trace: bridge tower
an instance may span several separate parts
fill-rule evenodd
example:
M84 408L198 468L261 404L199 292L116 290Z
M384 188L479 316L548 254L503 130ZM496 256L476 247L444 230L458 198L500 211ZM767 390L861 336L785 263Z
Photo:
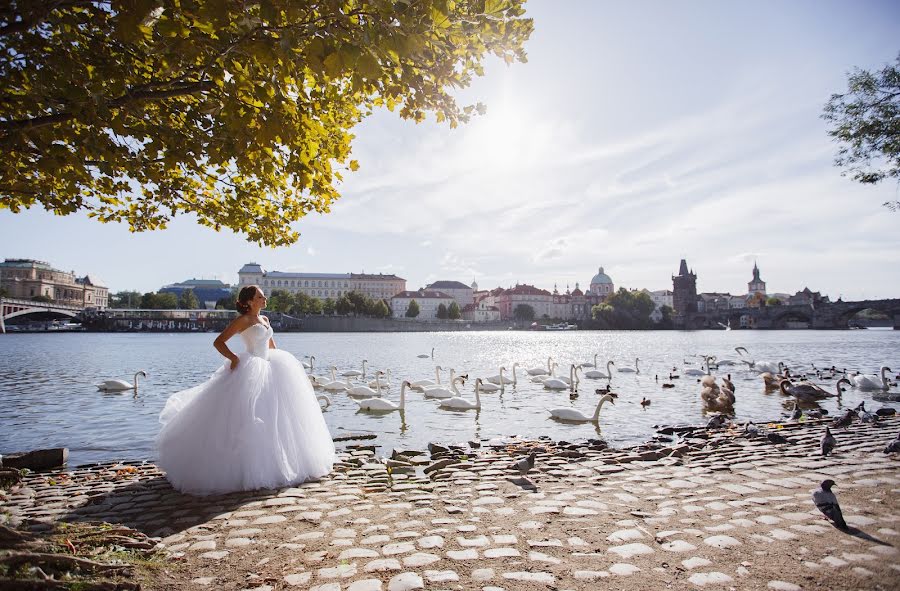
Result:
M688 270L686 260L682 259L680 263L679 274L676 276L672 276L673 286L673 305L676 315L683 316L688 313L697 312L697 307L696 274Z

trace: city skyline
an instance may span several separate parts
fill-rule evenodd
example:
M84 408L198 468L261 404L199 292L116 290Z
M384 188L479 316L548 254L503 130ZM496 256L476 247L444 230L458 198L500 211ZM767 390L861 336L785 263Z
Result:
M189 216L175 220L166 231L132 235L122 226L100 224L81 215L60 217L38 210L17 214L0 211L0 257L44 259L57 268L99 277L113 291L132 289L144 292L195 276L235 283L237 268L250 260L281 271L396 273L413 289L444 278L490 287L529 283L545 289L585 286L601 264L618 286L669 290L681 257L698 273L698 291L744 293L756 259L771 292L793 293L805 287L847 300L897 297L900 292L900 276L888 270L900 264L899 218L880 204L897 198L897 184L863 186L842 177L832 163L836 150L819 115L830 95L846 89L846 73L855 67L875 69L895 58L900 9L890 2L806 2L736 6L703 1L685 8L672 5L622 6L604 3L535 1L526 7L536 22L527 64L489 63L485 77L460 94L462 102L483 101L489 113L455 130L430 122L418 126L380 111L357 127L354 154L362 169L347 176L331 214L309 217L297 226L303 234L298 245L276 249L260 248L237 235L198 227Z

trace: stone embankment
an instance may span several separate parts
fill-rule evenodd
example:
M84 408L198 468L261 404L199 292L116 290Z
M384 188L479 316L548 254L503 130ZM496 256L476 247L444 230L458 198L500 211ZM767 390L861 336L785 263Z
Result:
M438 590L649 589L900 589L900 459L881 451L900 429L900 418L889 417L875 425L858 423L834 431L839 444L831 457L821 458L818 447L825 423L769 425L789 442L775 445L764 434L750 439L737 430L687 431L672 447L611 450L598 441L582 444L533 440L459 448L432 446L430 452L399 452L384 461L367 442L344 442L335 471L325 480L285 489L196 498L176 493L153 464L110 464L31 474L1 498L8 524L37 531L56 521L105 522L124 525L152 536L167 553L167 567L143 587L151 589L309 589L315 591ZM839 531L812 505L810 491L831 477L851 531ZM537 452L535 467L524 476L511 465L532 450Z

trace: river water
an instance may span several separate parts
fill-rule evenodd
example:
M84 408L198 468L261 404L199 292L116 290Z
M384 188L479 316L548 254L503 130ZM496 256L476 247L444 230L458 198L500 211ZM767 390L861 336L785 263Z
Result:
M500 366L520 362L517 387L483 395L481 411L445 411L419 393L407 391L406 412L379 415L357 411L357 405L344 394L335 394L325 417L333 435L363 432L377 433L382 454L395 447L424 448L430 441L447 443L514 435L575 441L600 436L617 448L642 442L654 435L656 425L706 423L698 381L682 374L684 370L701 366L697 354L715 354L720 359L738 359L733 347L745 346L756 360L783 361L795 370L833 366L875 374L885 364L900 373L900 331L870 329L845 331L635 331L391 333L295 333L275 335L279 347L299 357L316 356L315 374L334 364L339 372L360 368L362 359L367 359L370 378L374 369L392 369L393 387L387 398L398 400L400 379L434 379L435 364L471 376L462 392L472 398L475 377L496 375ZM69 447L71 465L104 460L154 458L153 439L159 428L158 415L169 395L205 380L224 361L212 347L213 334L51 333L0 335L0 453L49 447ZM596 353L602 370L610 358L620 367L634 366L634 358L640 358L640 374L619 373L613 367L612 389L620 395L615 405L603 407L598 428L590 424L572 425L549 420L548 408L571 406L591 415L598 397L593 390L607 381L582 379L579 396L571 401L568 392L551 392L529 381L523 370L546 364L549 355L559 363L558 374L568 375L569 364L592 361ZM720 368L717 374L731 373L736 386L736 419L762 421L786 416L784 396L765 392L761 379L744 365ZM143 369L148 373L137 393L101 393L94 384L113 377L132 381L134 372ZM849 390L841 399L827 399L821 406L832 412L873 399L873 393ZM674 366L683 376L666 390L660 385ZM900 408L898 403L872 401L868 407L892 406ZM652 402L646 409L639 404L644 396ZM241 346L238 338L229 343L237 350ZM833 390L833 380L820 383Z

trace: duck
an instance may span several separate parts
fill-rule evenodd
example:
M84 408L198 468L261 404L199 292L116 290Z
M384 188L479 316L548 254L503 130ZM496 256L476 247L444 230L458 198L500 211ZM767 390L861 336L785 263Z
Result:
M853 386L854 387L861 390L889 390L890 384L886 376L887 372L893 371L889 367L883 366L880 371L880 376L872 374L862 374L851 377Z
M570 407L547 409L550 414L551 418L559 421L581 423L598 423L601 407L608 402L614 405L614 400L612 396L608 394L601 397L592 416L586 415L576 409Z
M614 361L610 360L607 363L607 367L606 374L602 371L596 369L590 370L584 372L584 376L587 378L596 379L611 379L612 374L611 371L611 366L615 365Z
M652 402L644 397L642 397L642 399L640 403L641 406L645 408L649 406L650 406L651 403Z
M139 383L138 380L138 376L146 378L148 374L143 370L139 370L134 375L134 382L133 384L123 380L115 379L106 380L103 382L95 385L99 391L107 392L111 392L131 390L137 391Z
M363 411L392 412L390 411L404 410L405 406L405 392L407 387L410 386L410 382L404 381L401 385L400 400L398 405L385 398L378 397L355 401L359 407L359 410Z
M460 396L455 396L448 399L443 399L439 401L439 407L442 409L467 410L478 410L481 408L480 393L480 388L483 382L481 378L477 378L475 382L475 401L473 402Z
M675 384L673 383L665 383L665 382L661 385L663 389L666 389L675 388Z
M725 376L727 377L722 379L723 387L725 387L733 392L735 391L735 388L733 383L731 379L731 375L730 373Z
M617 369L621 373L631 373L640 374L639 363L640 359L636 357L635 362L635 367L633 368L626 366Z
M426 398L441 399L447 399L461 396L456 386L456 382L464 383L467 378L466 376L459 376L457 377L452 377L451 382L450 389L442 387L435 387L424 390L424 395Z

